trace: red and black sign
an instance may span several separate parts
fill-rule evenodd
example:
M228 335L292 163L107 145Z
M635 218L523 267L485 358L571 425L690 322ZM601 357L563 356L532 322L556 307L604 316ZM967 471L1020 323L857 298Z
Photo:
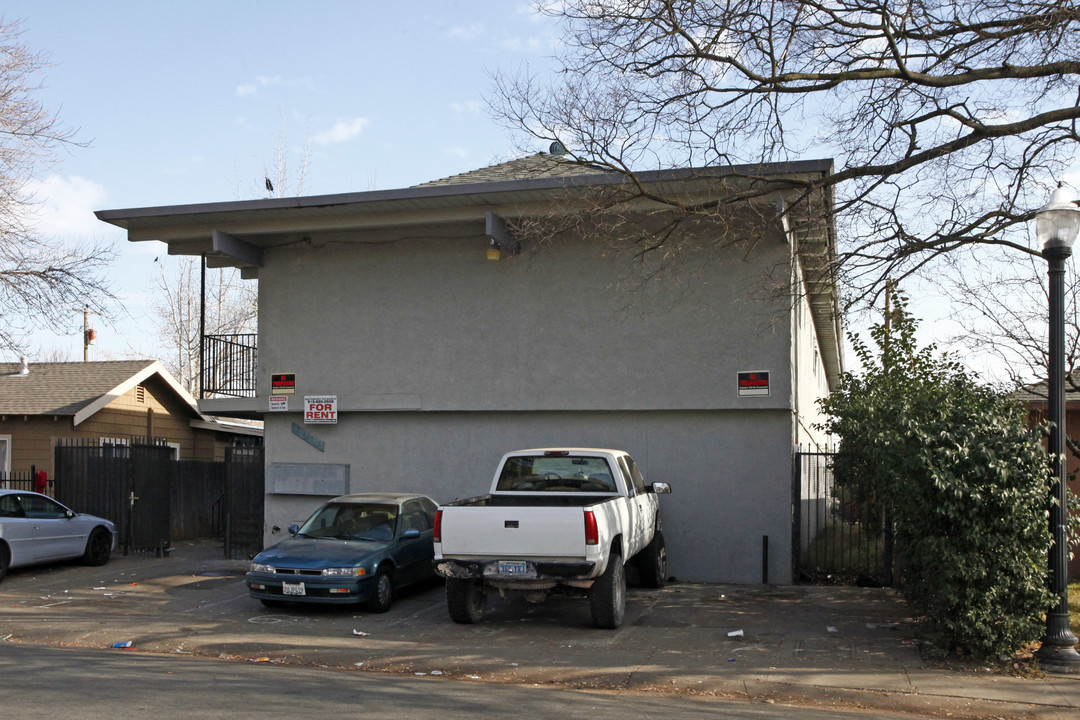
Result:
M271 375L271 395L281 395L294 394L295 390L296 378L295 373L277 373Z
M769 396L769 371L755 371L751 372L738 372L738 395L741 397Z

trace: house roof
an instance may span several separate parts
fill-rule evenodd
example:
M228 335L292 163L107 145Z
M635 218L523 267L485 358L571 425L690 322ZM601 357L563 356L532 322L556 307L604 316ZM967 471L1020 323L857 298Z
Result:
M408 188L330 195L96 211L97 218L127 230L129 241L157 240L169 244L168 254L205 256L209 267L239 267L246 278L257 278L264 249L310 241L309 233L363 230L367 232L428 224L456 224L476 228L476 236L483 236L493 217L519 217L550 210L553 201L568 208L579 192L583 199L594 191L628 184L628 175L558 155L540 153ZM842 371L842 336L835 283L830 269L836 254L835 232L828 212L791 233L799 250L810 305L830 387L836 385ZM633 183L673 195L691 196L715 192L717 179L737 185L778 178L813 178L832 173L833 162L827 159L765 164L651 171L634 174ZM643 201L645 210L664 206ZM830 194L822 202L832 203Z
M134 387L153 375L158 375L192 410L193 415L200 420L207 420L198 411L195 399L175 380L159 362L151 360L127 360L123 361L33 363L27 365L29 372L22 374L23 365L19 363L0 363L0 415L72 415L76 426Z
M565 178L575 176L600 176L611 175L611 171L588 163L574 160L564 155L539 153L532 155L444 178L423 183L413 187L426 187L509 181L526 179L547 178Z
M1031 405L1046 404L1048 400L1048 383L1044 380L1024 386L1011 394L1014 398L1025 404ZM1067 403L1071 404L1080 402L1080 388L1080 376L1074 372L1072 379L1067 379L1065 385L1065 399Z

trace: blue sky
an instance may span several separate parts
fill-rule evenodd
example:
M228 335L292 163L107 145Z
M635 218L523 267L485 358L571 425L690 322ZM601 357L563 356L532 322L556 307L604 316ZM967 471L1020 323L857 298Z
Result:
M526 63L535 71L549 65L559 30L551 20L535 15L528 0L361 2L288 2L240 0L183 3L43 0L8 0L0 11L5 21L21 20L23 43L52 57L37 97L89 146L72 148L36 177L41 231L72 240L98 239L114 243L121 254L110 278L129 315L113 326L96 323L98 340L90 359L157 354L145 305L156 273L152 259L164 255L163 243L128 243L123 231L95 220L93 210L265 198L264 168L274 164L275 147L283 127L289 150L289 184L293 186L305 142L310 150L304 196L403 187L489 165L516 156L513 140L488 117L484 97L491 89L490 74L498 68L512 70ZM34 339L36 352L67 352L72 360L82 359L81 315L73 312L69 334L39 333Z

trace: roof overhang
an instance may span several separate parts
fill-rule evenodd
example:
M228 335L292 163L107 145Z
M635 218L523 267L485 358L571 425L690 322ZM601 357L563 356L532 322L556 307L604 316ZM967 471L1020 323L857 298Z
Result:
M190 423L190 427L197 429L204 429L236 435L241 435L257 437L263 437L264 431L262 427L223 419L216 417L210 417L206 419L193 419Z
M439 185L344 194L96 211L97 218L126 230L129 242L160 241L167 244L169 255L205 256L208 267L237 267L248 278L257 278L265 250L300 240L315 233L384 230L421 225L474 223L478 236L504 231L500 219L549 213L555 198L561 208L572 208L576 199L584 209L597 192L636 184L664 195L691 199L716 192L718 180L736 191L770 179L823 176L832 173L832 160L812 160L783 163L655 171L634 174L632 179L620 172ZM836 242L830 212L822 221L803 224L797 239L804 278L830 387L835 387L842 371L840 318L831 264L836 255ZM642 210L662 209L665 205L647 200L638 202ZM755 198L755 202L776 203L775 192ZM823 200L831 206L830 195Z

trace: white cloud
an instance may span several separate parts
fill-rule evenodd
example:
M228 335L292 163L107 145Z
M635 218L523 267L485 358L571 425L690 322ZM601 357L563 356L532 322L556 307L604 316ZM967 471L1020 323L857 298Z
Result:
M463 148L459 146L449 146L445 148L446 152L452 156L464 159L464 158L468 157L468 152Z
M272 76L260 75L252 82L245 83L237 86L235 94L239 97L246 97L258 95L261 90L277 87L282 87L292 89L302 89L311 90L315 89L310 80L302 78L289 78L278 75Z
M502 40L501 45L502 49L511 52L525 52L534 53L549 52L559 44L558 40L550 36L534 36L525 38L517 37L509 37Z
M450 108L456 113L460 115L477 115L481 114L484 108L484 103L477 101L467 101L465 102L455 102L451 103Z
M456 25L450 28L449 35L454 38L466 41L471 41L483 35L485 30L483 25L479 23L472 23L466 26Z
M365 127L369 124L369 120L364 117L358 117L351 120L340 120L329 129L316 134L312 139L315 144L324 145L338 143L347 141L361 134Z
M29 187L35 200L36 230L46 236L66 236L83 237L102 234L104 227L94 214L94 210L103 208L107 195L104 186L81 177L52 175L42 181L33 181Z

